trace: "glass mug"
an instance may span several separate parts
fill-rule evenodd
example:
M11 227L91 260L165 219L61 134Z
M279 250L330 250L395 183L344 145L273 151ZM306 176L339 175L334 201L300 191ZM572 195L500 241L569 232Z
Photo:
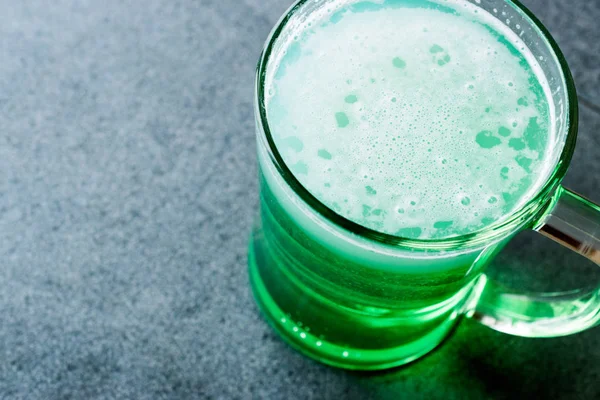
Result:
M285 163L270 132L265 103L265 79L267 66L277 47L279 37L285 35L287 22L313 11L315 0L300 0L285 14L269 37L258 66L255 104L260 180L260 214L251 236L249 247L249 273L254 296L267 320L288 343L306 355L329 365L355 370L375 370L399 366L423 356L442 342L463 315L499 331L527 337L550 337L572 334L592 327L600 321L600 288L586 289L564 293L513 293L487 278L483 270L515 234L526 229L532 229L600 264L600 207L559 185L566 172L575 147L578 122L577 97L572 77L564 57L548 32L536 18L518 2L506 0L472 0L473 3L491 13L502 13L536 57L552 89L558 135L564 144L553 172L535 196L513 214L481 231L441 240L416 240L384 234L359 225L339 215L318 200L298 181Z

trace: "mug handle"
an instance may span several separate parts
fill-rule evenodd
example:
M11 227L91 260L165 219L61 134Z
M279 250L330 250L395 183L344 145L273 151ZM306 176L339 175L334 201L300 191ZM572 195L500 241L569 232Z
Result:
M514 293L483 275L475 288L473 300L466 307L467 316L495 330L514 335L528 337L555 337L568 335L588 329L600 323L600 289L597 284L592 288L556 293ZM600 265L600 206L563 187L559 187L555 195L551 206L534 230Z

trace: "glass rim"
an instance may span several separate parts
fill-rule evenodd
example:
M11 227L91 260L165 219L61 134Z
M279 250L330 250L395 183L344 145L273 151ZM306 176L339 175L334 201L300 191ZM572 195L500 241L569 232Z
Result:
M255 85L255 118L266 140L269 156L284 180L299 197L313 210L333 224L365 239L387 245L415 250L446 250L479 246L503 239L547 209L551 197L567 172L576 144L578 125L578 103L575 84L567 61L555 40L539 19L518 0L504 0L506 4L513 5L530 19L531 24L548 43L551 51L555 56L566 87L568 105L567 134L562 151L553 171L538 192L524 205L499 221L479 230L453 237L438 239L415 239L384 233L361 225L339 214L322 202L301 184L286 164L275 143L269 126L265 101L265 89L266 71L274 45L288 22L303 5L311 0L297 0L284 14L269 35L258 62Z

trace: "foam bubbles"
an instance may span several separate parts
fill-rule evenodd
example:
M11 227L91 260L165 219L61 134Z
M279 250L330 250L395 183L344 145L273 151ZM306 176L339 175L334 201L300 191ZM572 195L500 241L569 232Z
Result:
M474 13L464 10L458 15L429 8L399 7L401 0L395 0L390 8L385 1L364 12L335 1L335 22L315 12L310 33L300 26L292 35L298 37L279 60L269 65L267 112L276 143L286 163L305 187L331 208L355 222L376 230L405 237L420 238L447 237L478 229L501 218L531 197L545 176L548 166L543 162L549 147L550 107L546 99L547 83L534 68L531 54L514 53L516 49L525 47L517 37L484 12ZM468 3L456 1L447 4Z

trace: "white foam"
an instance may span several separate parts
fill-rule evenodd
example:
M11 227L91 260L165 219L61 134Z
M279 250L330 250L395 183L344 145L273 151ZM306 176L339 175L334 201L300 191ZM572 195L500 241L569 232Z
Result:
M325 204L354 221L386 233L397 234L408 228L420 228L420 238L454 235L477 229L507 214L507 207L518 208L540 188L553 164L544 162L546 150L554 144L553 106L546 101L550 98L548 85L531 53L522 51L530 70L519 66L519 60L481 24L491 25L518 49L527 49L517 36L488 14L463 1L443 2L460 8L461 16L420 8L391 8L359 13L346 12L338 23L327 22L334 11L356 2L336 1L324 4L310 19L296 25L281 57L268 65L267 77L269 123L280 152L301 183ZM515 150L524 143L523 133L532 117L549 129L546 148ZM534 106L534 95L529 89L532 70L546 95L539 108ZM485 130L501 143L491 148L482 148L478 141ZM517 192L520 199L507 203L503 195ZM527 172L516 157L532 159ZM500 126L511 130L509 138L497 133ZM523 193L522 180L529 176L532 182Z

